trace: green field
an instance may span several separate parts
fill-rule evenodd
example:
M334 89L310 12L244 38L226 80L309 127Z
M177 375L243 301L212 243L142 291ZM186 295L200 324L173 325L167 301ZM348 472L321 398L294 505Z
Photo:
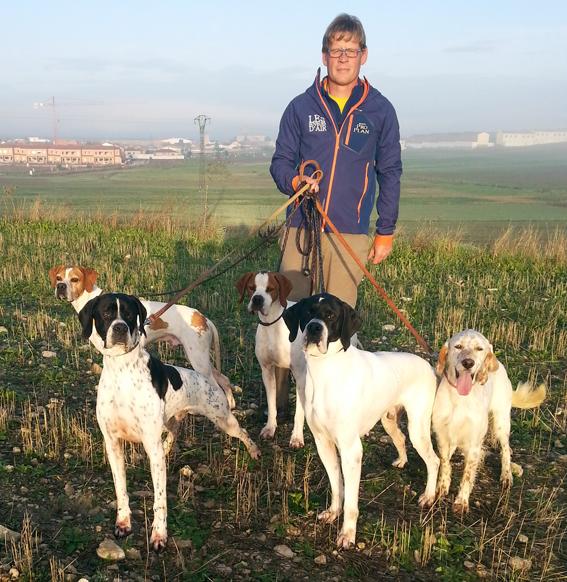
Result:
M442 227L461 225L466 236L472 240L483 240L496 230L509 225L525 225L531 222L539 231L567 224L567 147L558 145L518 149L498 149L471 151L456 151L408 150L404 152L404 169L399 226L412 231L424 224L434 223ZM23 202L28 205L42 203L58 212L127 216L142 210L146 214L168 215L182 221L192 221L203 215L204 206L217 224L224 226L249 225L260 221L282 202L282 195L276 190L268 171L269 162L250 162L229 160L209 163L207 170L207 200L198 192L198 160L190 160L177 165L155 165L96 171L53 173L39 171L31 177L24 168L0 168L0 187L4 192L4 210Z

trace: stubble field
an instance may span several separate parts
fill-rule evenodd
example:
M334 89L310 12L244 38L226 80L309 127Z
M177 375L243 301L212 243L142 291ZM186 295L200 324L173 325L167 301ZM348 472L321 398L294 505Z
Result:
M460 244L455 235L436 235L428 229L398 239L394 255L376 270L376 277L436 350L451 333L469 326L480 330L491 340L514 385L527 379L548 384L549 398L538 411L513 411L512 460L523 468L509 493L500 493L498 451L490 447L473 493L470 514L463 518L453 515L450 502L463 467L458 458L451 498L423 512L416 500L425 483L425 466L410 447L408 465L401 471L390 466L396 453L379 425L364 441L357 549L336 552L337 525L320 525L315 517L329 499L328 482L308 429L304 450L289 450L290 423L279 426L274 442L259 442L265 398L254 350L255 321L240 304L233 284L241 272L277 265L277 248L270 247L233 271L194 291L187 300L217 323L223 344L223 372L243 390L236 395L239 421L261 445L262 460L253 462L239 443L216 431L205 418L190 418L168 463L169 545L164 555L154 556L147 546L153 499L147 458L140 448L127 446L128 482L133 512L133 534L121 545L127 552L126 560L108 564L96 556L96 547L113 532L114 490L95 417L96 367L102 359L83 339L71 305L55 301L46 273L56 263L77 263L97 269L101 288L141 294L181 287L242 240L225 241L221 228L198 229L139 216L135 223L121 225L117 219L52 221L37 210L36 215L14 214L0 220L0 524L22 533L19 541L0 545L0 578L16 567L22 579L47 580L207 580L346 580L463 580L472 579L561 580L567 575L565 474L567 466L566 411L567 294L566 239L559 230L543 241L534 230L502 236L488 247ZM417 351L414 340L366 283L362 286L360 309L364 322L361 339L366 349ZM162 347L157 351L166 362L184 363L182 352ZM273 548L284 543L292 553L282 558ZM521 558L524 569L512 569L510 558Z

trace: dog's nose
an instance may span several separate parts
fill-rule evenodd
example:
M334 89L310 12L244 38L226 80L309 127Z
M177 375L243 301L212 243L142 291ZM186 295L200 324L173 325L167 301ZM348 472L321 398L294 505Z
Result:
M256 307L260 307L262 306L264 302L264 298L260 295L254 295L252 298L252 305Z
M56 286L57 291L60 292L64 292L66 289L66 283L62 282L58 282Z
M469 370L473 367L475 363L473 359L469 358L467 358L462 361L462 363L463 367L467 370Z
M308 334L309 333L314 335L321 334L323 330L323 327L321 323L317 322L310 322L307 327Z
M113 333L120 335L126 335L128 331L128 327L126 323L120 322L113 325Z

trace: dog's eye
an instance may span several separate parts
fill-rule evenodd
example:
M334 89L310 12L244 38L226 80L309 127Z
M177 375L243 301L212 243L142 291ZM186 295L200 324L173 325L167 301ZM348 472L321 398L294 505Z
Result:
M484 348L480 346L476 346L475 349L477 351L483 351L484 349Z
M57 275L56 278L57 281L62 281L62 277L59 275Z
M336 317L337 316L333 313L331 312L326 315L326 318L330 320L334 320Z
M273 290L273 288L271 287L267 287L266 290L267 293L271 293Z
M76 277L72 278L71 277L71 281L72 283L76 283L80 280Z
M460 350L462 349L462 345L460 344L458 344L454 346L455 349Z
M112 316L110 312L104 312L103 315L103 319L108 320L112 319Z

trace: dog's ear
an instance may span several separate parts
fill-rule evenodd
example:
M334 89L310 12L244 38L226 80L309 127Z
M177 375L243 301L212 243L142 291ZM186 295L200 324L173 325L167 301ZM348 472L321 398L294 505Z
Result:
M243 303L245 293L247 288L250 281L257 274L254 272L246 272L235 284L237 289L240 294L239 303Z
M83 337L86 339L90 338L92 333L93 323L93 314L99 300L99 297L95 297L88 302L81 310L78 314L79 320L81 324L83 331Z
M350 343L351 338L361 327L362 321L356 310L352 308L348 303L342 302L342 314L341 337L340 337L343 348L346 351L351 344Z
M445 342L441 349L439 353L438 360L436 366L436 372L440 377L444 373L446 365L447 358L448 352L448 342Z
M487 365L488 372L492 373L493 372L497 371L499 367L499 363L494 353L492 344L489 344L490 348L490 352L489 352L485 361Z
M89 293L93 291L98 275L98 273L93 269L80 267L84 277L85 283L85 290Z
M53 267L48 271L51 287L54 288L56 287L56 280L57 274L60 270L61 269L65 266L61 264Z
M483 385L487 382L489 373L495 372L499 368L499 363L496 357L493 352L491 344L490 346L490 350L487 354L480 369L479 370L476 377L478 382Z
M296 339L299 327L302 307L300 302L288 308L283 312L283 318L285 323L289 330L289 341L292 342Z
M274 273L273 275L275 279L278 286L278 296L280 304L285 308L287 307L287 298L292 289L292 284L288 278L284 275L280 273Z
M135 303L137 308L139 320L139 330L142 335L147 336L145 330L144 323L147 317L147 310L141 302L139 298L135 296L130 296Z

